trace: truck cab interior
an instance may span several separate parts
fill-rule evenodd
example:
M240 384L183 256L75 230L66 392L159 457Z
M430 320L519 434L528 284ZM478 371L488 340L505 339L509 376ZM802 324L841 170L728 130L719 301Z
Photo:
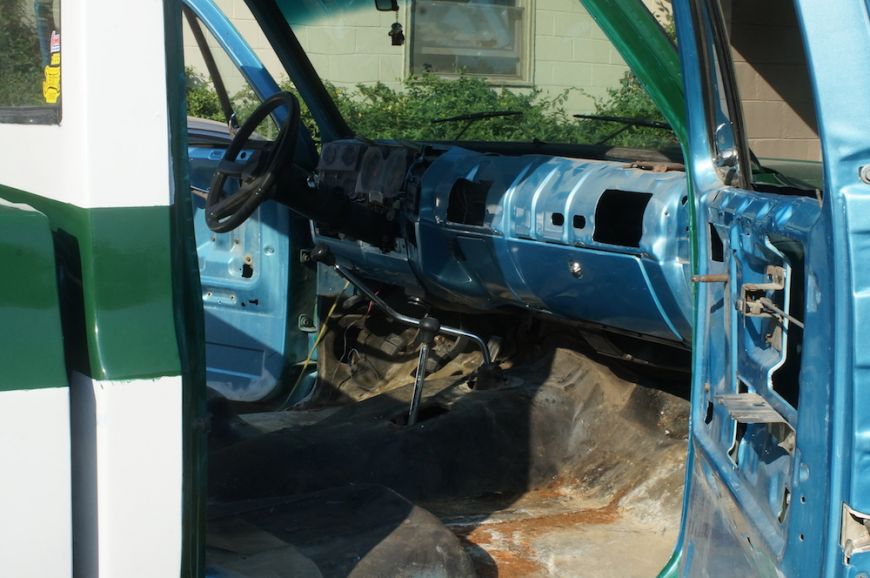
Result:
M600 137L592 141L464 136L466 130L493 124L496 136L523 121L524 110L480 110L422 121L450 136L365 135L338 105L336 84L303 48L317 28L384 17L371 2L247 2L290 81L276 81L210 1L189 1L184 6L185 33L220 106L213 117L188 119L189 172L205 324L209 419L207 568L210 576L650 576L667 565L680 534L690 424L695 283L720 282L735 239L716 217L745 210L725 199L711 216L695 216L685 165L681 113L663 108L656 118L611 118L601 114L564 120ZM747 258L743 302L756 304L740 338L757 344L753 367L759 375L776 374L773 406L785 420L738 420L724 390L708 392L701 420L724 441L731 460L753 470L765 515L781 524L787 519L794 450L794 419L803 324L789 303L801 303L802 246L782 232L754 260ZM772 214L788 206L795 224L818 215L816 188L759 166L753 172L766 175ZM697 228L714 269L693 281L693 232ZM638 1L648 31L677 55L664 30ZM723 172L752 171L725 158ZM722 293L710 307L726 308Z

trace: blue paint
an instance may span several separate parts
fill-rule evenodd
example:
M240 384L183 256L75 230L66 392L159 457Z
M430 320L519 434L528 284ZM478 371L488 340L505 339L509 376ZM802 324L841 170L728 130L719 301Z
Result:
M262 399L274 393L281 385L281 379L294 363L301 360L308 348L308 334L298 330L291 307L296 292L305 291L306 287L293 287L290 273L291 251L291 215L287 208L277 203L265 203L237 230L224 234L212 233L205 224L203 199L194 196L194 227L199 261L205 319L207 380L209 386L229 399L250 401ZM211 0L192 0L186 3L200 19L261 100L279 91L279 87L249 46ZM208 190L214 170L223 155L223 146L192 146L188 149L191 185ZM304 129L300 132L295 161L303 165L311 165L317 155L309 134ZM287 112L279 107L273 115L278 124L284 121ZM229 134L219 135L229 141ZM242 161L247 150L239 154Z
M870 322L870 271L865 253L870 249L870 186L858 180L859 167L870 164L870 102L862 97L870 84L868 3L796 0L810 67L825 165L823 206L814 199L743 190L725 183L715 159L740 145L726 125L738 117L716 106L707 112L690 0L674 0L686 98L688 140L683 144L694 198L682 173L650 173L615 163L529 155L499 158L449 146L422 176L419 209L412 219L412 230L388 253L355 241L315 234L316 241L328 244L340 262L359 268L367 277L481 311L511 306L568 320L580 319L677 343L693 341L693 397L683 519L677 551L682 576L800 576L854 576L870 568L870 554L857 554L846 565L839 541L842 504L870 513L870 333L861 330ZM788 348L798 329L772 320L747 315L738 308L744 283L766 283L770 264L784 269L787 282L782 292L764 292L806 323L799 360L799 398L790 400L776 374L797 357ZM637 247L596 240L596 209L605 188L651 194L643 219L643 235ZM220 41L236 47L229 52L250 82L267 94L277 89L247 45L240 43L210 0L198 0L197 10ZM784 419L784 426L738 425L718 396L746 391L760 395ZM459 178L490 183L480 224L450 222L448 211L452 188ZM689 282L689 210L696 213L697 274L728 274L729 283L698 285L692 312ZM250 247L263 246L268 235L288 235L282 222L261 211L260 238L253 234ZM203 248L205 268L228 260L228 252ZM724 258L717 263L708 252L712 233L722 241ZM727 124L715 134L708 127L708 112L716 125ZM581 265L582 276L570 271L575 262ZM683 206L682 198L691 197L695 207ZM314 153L309 139L302 137L306 150Z
M870 161L867 137L870 119L867 100L855 97L867 89L866 55L870 54L866 4L841 2L833 3L797 2L815 93L825 168L825 197L822 207L813 199L746 191L724 186L714 165L715 147L706 126L702 79L689 1L674 2L687 101L689 129L689 167L698 200L698 247L709 246L709 222L724 241L725 263L713 262L708 255L699 255L699 273L729 273L729 285L700 285L697 296L691 444L694 455L685 496L683 528L678 550L682 552L681 576L751 575L852 576L867 568L867 555L856 555L847 566L839 543L841 503L866 512L870 503L870 476L867 468L870 401L860 388L867 376L858 360L868 348L866 331L857 329L868 323L858 304L864 291L867 266L857 253L865 247L867 185L858 182L858 167ZM798 408L787 402L770 380L780 366L792 327L785 328L781 352L766 340L772 326L769 320L745 316L736 309L741 284L765 281L764 268L771 263L786 268L787 278L802 279L804 296L799 303L784 299L785 308L803 315L805 325L800 361ZM747 424L735 461L728 451L734 443L736 424L716 398L720 393L736 393L739 384L765 398L795 431L793 451L764 425ZM781 517L785 488L789 489L790 503ZM709 402L713 416L705 422Z
M534 155L512 157L487 155L451 146L423 173L414 239L404 239L394 252L385 253L356 241L317 236L314 241L328 244L340 261L355 266L370 277L422 292L437 300L482 311L512 306L565 319L578 319L679 343L691 340L687 251L687 211L681 200L686 196L685 174L678 172L656 173L617 162L592 161ZM637 248L596 240L596 208L603 193L610 189L633 191L651 196L642 216L643 235ZM449 208L454 183L462 179L489 185L480 224L450 221ZM582 268L582 275L572 274L571 267L575 262Z

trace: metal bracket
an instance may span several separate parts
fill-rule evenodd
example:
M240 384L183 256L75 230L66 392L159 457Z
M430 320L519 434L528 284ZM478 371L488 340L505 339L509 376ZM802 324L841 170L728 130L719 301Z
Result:
M788 313L775 304L766 294L769 291L782 291L785 286L786 275L784 267L769 265L766 269L766 273L770 281L765 283L746 283L741 286L740 297L736 304L739 311L748 317L761 317L776 318L781 324L786 320L801 328L805 327L803 322Z
M745 316L768 317L773 316L762 303L767 291L780 291L784 289L785 283L785 269L779 266L769 265L766 269L766 274L771 281L764 283L746 283L741 286L740 297L737 305L740 310Z
M843 550L844 554L845 563L848 564L852 556L857 553L870 551L870 515L863 513L854 510L844 503L842 511L840 545Z
M760 423L787 423L784 417L765 400L761 395L754 393L742 393L716 396L715 400L726 408L733 419L741 423L751 424Z

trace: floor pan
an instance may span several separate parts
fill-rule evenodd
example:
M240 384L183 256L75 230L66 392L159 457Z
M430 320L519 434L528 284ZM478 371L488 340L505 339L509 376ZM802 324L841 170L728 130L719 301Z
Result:
M311 562L322 576L562 576L626 577L655 575L668 559L678 532L686 445L688 401L628 378L572 350L556 349L546 360L507 370L500 384L486 390L472 390L461 380L448 378L427 380L425 406L440 408L416 426L402 426L399 418L406 409L411 389L403 385L347 407L242 416L247 437L216 450L210 458L211 534L237 519L276 538ZM350 488L380 488L405 507L371 508L357 495L350 510L342 500L327 499L331 492L345 493ZM232 563L240 575L285 576L242 572L232 548L232 531L213 543L225 569ZM228 505L266 503L271 499L285 504L277 524L274 511L261 508L235 514ZM359 527L353 533L368 537L356 542L345 540L348 514ZM339 568L327 563L341 552L355 562ZM453 553L445 558L426 551ZM390 550L391 542L407 546ZM386 499L377 491L371 499Z

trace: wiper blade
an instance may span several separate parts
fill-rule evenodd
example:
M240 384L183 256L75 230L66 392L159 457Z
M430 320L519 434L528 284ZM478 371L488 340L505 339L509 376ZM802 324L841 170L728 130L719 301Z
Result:
M574 114L573 117L578 119L602 121L603 122L615 122L625 125L609 134L594 144L597 145L603 145L613 138L625 132L630 128L635 126L667 130L671 130L670 125L664 122L641 118L626 117L606 115L594 115Z
M632 126L638 126L670 130L671 126L665 122L641 118L628 117L604 115L597 115L575 114L572 117L580 119L596 120L606 122L616 122Z
M449 122L458 122L465 121L466 123L461 129L453 138L454 141L458 140L467 130L471 125L480 120L499 117L521 116L523 111L507 110L499 110L495 111L484 111L457 115L449 117L432 119L431 124L437 124Z
M464 121L475 121L488 118L514 116L518 116L523 114L522 111L504 110L499 110L497 111L485 111L472 113L462 114L454 116L434 119L431 122L435 124L447 122Z

